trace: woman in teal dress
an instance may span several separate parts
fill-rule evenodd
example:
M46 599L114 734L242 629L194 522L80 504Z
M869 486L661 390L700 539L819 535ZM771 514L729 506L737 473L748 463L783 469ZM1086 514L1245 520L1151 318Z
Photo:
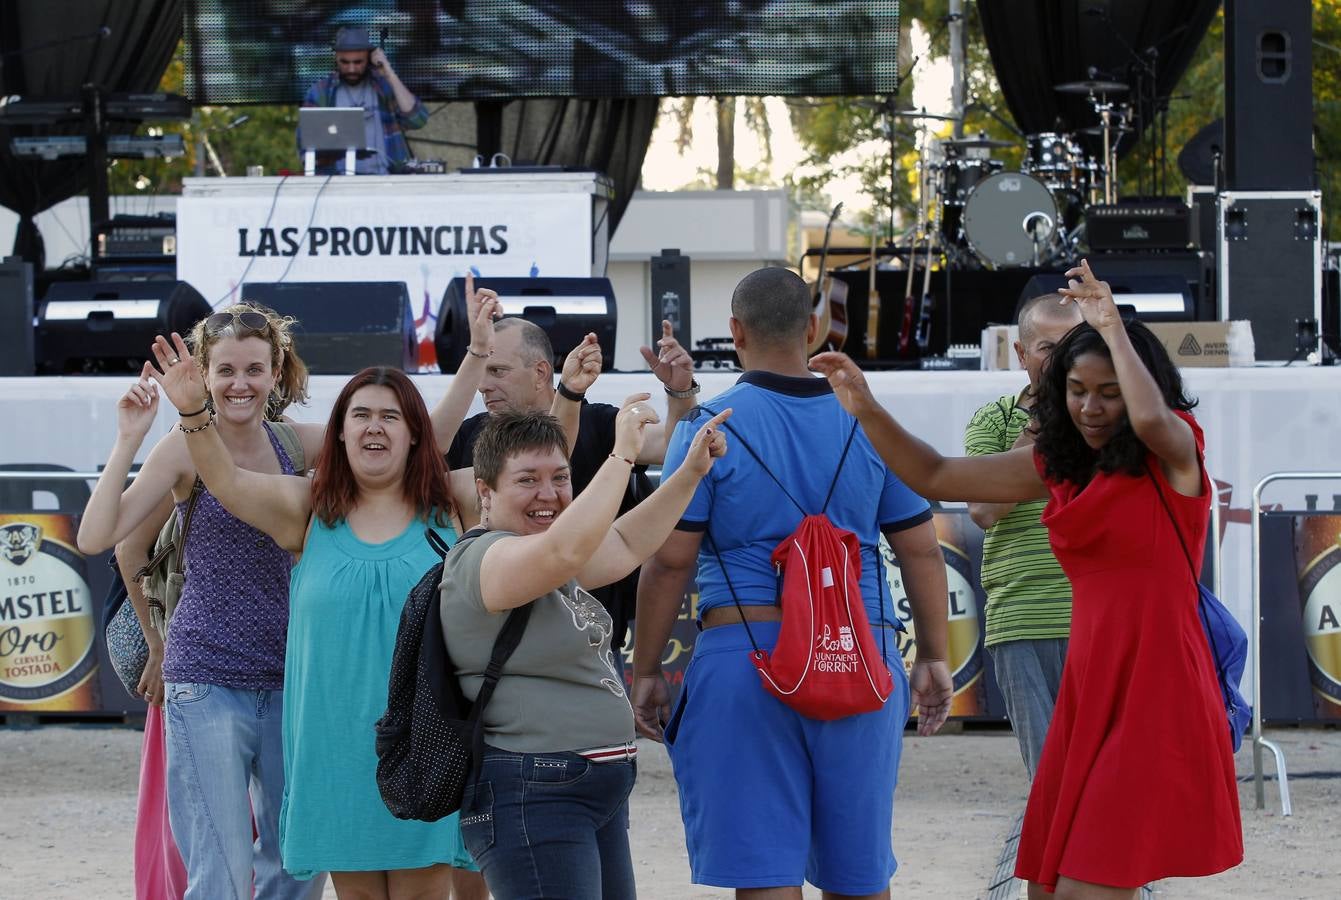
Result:
M355 375L336 398L313 479L258 474L236 467L206 413L184 416L181 423L192 458L211 493L236 517L262 530L300 558L293 574L285 688L284 743L287 786L281 821L281 850L285 869L301 877L327 870L340 897L448 896L451 866L475 866L463 847L456 815L432 824L397 820L384 807L376 787L373 723L385 708L388 674L401 608L410 589L439 558L424 537L430 527L451 543L462 527L457 510L473 507L474 487L468 470L449 480L425 403L410 379L397 369L369 368ZM153 350L163 373L154 375L178 410L203 407L204 386L184 342L175 334L171 344L160 336Z

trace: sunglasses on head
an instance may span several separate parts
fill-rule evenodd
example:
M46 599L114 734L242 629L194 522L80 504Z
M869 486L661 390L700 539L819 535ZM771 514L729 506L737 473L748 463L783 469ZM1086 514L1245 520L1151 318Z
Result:
M253 332L263 332L269 327L269 321L266 316L258 312L250 311L242 312L222 312L211 315L205 321L205 332L212 336L218 334L236 323L240 325L242 329Z

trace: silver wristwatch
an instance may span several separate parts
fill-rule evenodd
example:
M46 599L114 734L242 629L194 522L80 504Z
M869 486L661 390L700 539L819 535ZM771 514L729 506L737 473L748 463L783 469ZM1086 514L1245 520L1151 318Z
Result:
M691 385L688 389L680 391L671 389L669 386L664 386L664 390L667 396L677 399L688 399L700 393L701 387L696 379L691 379Z

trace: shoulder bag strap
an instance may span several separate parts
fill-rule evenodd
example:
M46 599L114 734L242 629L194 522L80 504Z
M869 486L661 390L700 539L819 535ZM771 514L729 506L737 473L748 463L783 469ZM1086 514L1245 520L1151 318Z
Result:
M187 541L194 512L196 508L201 492L204 488L203 482L197 474L183 517L183 524L179 539L181 543L181 552L178 558L177 574L184 575L186 567L187 551Z
M1169 518L1187 562L1198 598L1198 612L1212 657L1223 700L1227 705L1230 701L1230 695L1225 682L1225 668L1214 642L1210 638L1210 625L1195 568L1187 546L1182 536L1181 531L1156 477L1146 462L1146 473L1154 485L1157 495Z

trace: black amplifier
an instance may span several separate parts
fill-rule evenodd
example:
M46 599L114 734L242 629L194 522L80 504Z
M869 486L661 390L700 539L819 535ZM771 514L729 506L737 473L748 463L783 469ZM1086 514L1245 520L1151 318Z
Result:
M1088 206L1085 217L1087 243L1092 251L1164 250L1185 250L1195 245L1194 222L1190 205L1175 198L1155 198L1150 200Z
M101 260L156 260L175 258L176 252L175 216L170 213L152 216L117 215L95 227L94 248L94 262Z

